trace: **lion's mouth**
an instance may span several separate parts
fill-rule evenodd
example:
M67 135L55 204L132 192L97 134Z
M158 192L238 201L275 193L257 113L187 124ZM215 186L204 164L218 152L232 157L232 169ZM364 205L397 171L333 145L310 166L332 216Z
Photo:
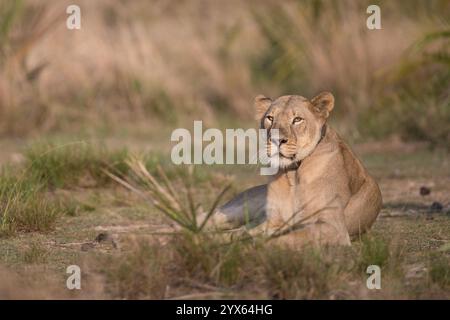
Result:
M279 150L273 154L268 153L268 156L271 157L279 157L285 159L291 160L295 160L296 156L296 154L288 155L283 153L283 152Z
M296 153L292 154L288 154L282 152L284 151L280 150L280 148L276 147L273 149L273 153L271 153L271 148L269 147L267 151L267 154L269 158L274 158L278 157L280 159L284 160L283 162L287 163L288 159L290 161L295 161L296 159L297 154Z
M295 154L293 155L287 155L283 154L280 150L279 155L279 156L286 159L293 160L295 159Z

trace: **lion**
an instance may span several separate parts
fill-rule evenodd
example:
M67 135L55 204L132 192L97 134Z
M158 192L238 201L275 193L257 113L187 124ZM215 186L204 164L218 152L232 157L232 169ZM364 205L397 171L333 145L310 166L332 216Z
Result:
M352 239L367 231L375 221L381 209L382 199L379 187L350 148L326 121L334 107L334 96L328 92L323 92L310 100L298 95L282 96L274 100L261 95L256 97L254 103L260 127L267 131L267 153L270 161L277 159L279 172L271 177L269 183L251 188L241 193L221 207L217 209L212 218L212 223L221 229L247 228L252 235L265 234L282 243L297 246L308 244L322 245L326 244L339 245L350 245Z

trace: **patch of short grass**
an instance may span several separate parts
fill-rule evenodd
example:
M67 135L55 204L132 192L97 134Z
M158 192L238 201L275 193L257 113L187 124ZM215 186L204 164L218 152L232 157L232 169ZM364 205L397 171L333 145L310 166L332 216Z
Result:
M173 252L173 259L177 261L177 266L175 272L185 279L194 279L197 281L208 283L215 286L228 287L235 285L241 281L245 274L242 269L247 250L246 249L248 244L244 244L239 241L226 241L218 235L202 233L183 232L171 237L169 244L170 248Z
M63 209L64 207L65 214L72 217L77 215L82 212L90 212L95 210L95 208L92 204L83 203L77 200L73 199L60 199L60 204Z
M450 288L450 257L444 254L434 254L430 256L429 271L429 277L432 283L438 284L440 286L444 288Z
M4 235L13 233L17 231L31 232L35 231L46 232L51 230L55 223L57 216L61 209L58 203L46 197L42 185L12 173L13 172L5 171L0 174L0 234Z
M170 157L164 156L160 154L154 153L148 153L142 157L141 161L145 167L152 175L156 175L160 172L159 168L164 168L164 173L168 179L173 180L178 179L189 180L193 183L199 184L209 182L214 178L211 172L214 165L210 165L196 166L193 167L188 165L167 165L172 163Z
M368 266L373 265L380 267L384 274L395 277L401 277L403 273L402 267L404 255L401 247L392 239L387 239L378 235L369 232L361 237L358 243L354 244L358 247L358 252L357 267L361 272L365 273Z
M259 271L260 275L253 280L254 286L258 286L258 282L264 284L264 288L269 298L280 299L328 299L334 297L335 293L345 286L348 278L358 278L357 273L352 273L352 268L354 264L354 257L347 259L342 259L341 250L333 253L325 248L321 250L317 248L305 247L300 250L296 250L292 248L273 246L269 246L263 248L261 253L256 255L257 264L261 266Z
M362 287L365 283L359 272L353 268L357 259L355 255L343 255L341 250L332 250L312 248L305 248L301 250L236 239L229 241L216 234L183 232L178 234L168 235L163 245L157 236L145 242L130 246L122 253L115 253L104 259L91 260L96 270L105 280L107 294L112 298L163 298L194 297L198 294L210 297L256 297L274 299L323 299L355 297L353 290L349 285L350 280L355 281Z
M364 268L370 265L376 265L380 267L386 266L389 260L390 254L388 243L384 240L380 238L369 235L364 235L361 240L360 255L360 265Z
M27 264L45 263L47 260L48 252L44 247L37 243L32 243L22 254L23 261Z
M47 232L52 230L56 222L58 215L63 214L74 216L81 212L95 210L94 206L79 201L70 197L61 197L53 190L57 188L85 187L102 186L112 181L104 172L105 169L118 174L125 174L128 169L125 160L129 153L125 150L109 151L103 147L83 142L59 144L43 142L31 145L25 152L25 164L19 167L12 167L4 168L0 175L0 231L2 235L11 235L17 232Z
M61 188L82 184L87 185L103 185L111 180L103 173L103 169L108 168L114 172L125 173L127 169L124 161L128 155L127 150L108 151L106 148L85 142L76 142L58 145L59 144L44 142L32 145L25 151L27 174L50 187Z
M159 299L166 298L166 293L168 282L169 282L167 269L169 269L170 265L167 260L168 256L164 248L143 242L139 243L134 243L129 247L129 251L125 254L104 256L100 259L96 258L98 268L96 271L105 277L105 291L110 297L120 299L133 299L142 298Z

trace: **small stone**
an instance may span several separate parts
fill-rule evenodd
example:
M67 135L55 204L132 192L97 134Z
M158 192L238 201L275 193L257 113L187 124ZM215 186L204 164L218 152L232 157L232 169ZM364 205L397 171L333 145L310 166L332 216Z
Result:
M99 233L95 239L95 241L99 243L102 242L109 240L110 240L110 235L108 233L102 232L103 233Z
M431 192L430 188L423 186L421 187L420 188L420 195L425 196L430 194Z

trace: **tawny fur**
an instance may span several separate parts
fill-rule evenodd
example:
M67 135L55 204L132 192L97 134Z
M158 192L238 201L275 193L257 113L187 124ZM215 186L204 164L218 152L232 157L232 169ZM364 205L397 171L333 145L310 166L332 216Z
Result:
M368 230L377 218L382 204L381 194L377 184L348 146L326 122L329 115L334 106L334 97L329 93L322 93L311 100L298 96L284 96L274 100L259 95L255 100L255 104L261 127L267 129L270 137L271 130L278 129L279 136L277 141L268 141L268 150L274 147L280 152L280 171L265 185L255 187L243 192L223 206L215 214L211 222L221 228L234 228L244 225L260 224L255 228L251 229L251 233L281 234L274 240L298 247L306 243L319 244L335 244L350 245L350 239Z

